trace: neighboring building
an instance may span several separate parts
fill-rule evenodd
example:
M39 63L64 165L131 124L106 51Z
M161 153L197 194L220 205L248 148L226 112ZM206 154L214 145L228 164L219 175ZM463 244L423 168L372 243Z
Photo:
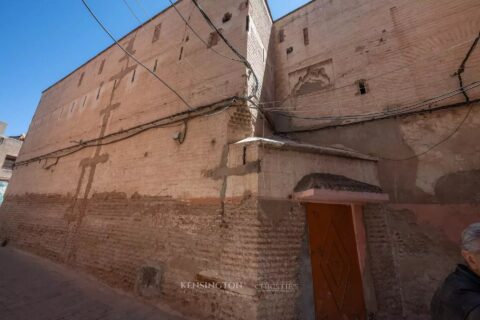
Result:
M15 162L21 147L24 138L23 136L13 137L8 137L4 135L6 127L6 123L0 122L0 165L1 163L0 172L0 205L3 201L3 197L8 185L9 181L11 177Z
M273 22L264 0L197 1L239 55L233 52L190 0L176 2L177 9L206 43L200 41L171 6L120 40L124 48L166 81L188 102L189 106L117 47L112 46L45 91L33 119L0 213L0 240L8 237L12 245L95 275L104 282L199 319L314 319L322 319L429 319L429 302L436 286L460 259L457 242L462 228L480 218L480 150L478 146L480 47L474 45L480 29L480 8L476 0L362 0L316 0ZM216 288L198 288L199 282Z

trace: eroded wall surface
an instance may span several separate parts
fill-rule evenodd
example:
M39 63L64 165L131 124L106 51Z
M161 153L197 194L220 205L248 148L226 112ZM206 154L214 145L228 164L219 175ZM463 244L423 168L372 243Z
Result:
M379 180L383 190L390 194L391 204L364 207L364 214L369 254L368 261L376 296L376 307L370 308L378 319L429 319L429 306L434 290L460 259L458 245L460 233L467 225L480 220L478 195L480 158L477 144L480 113L479 103L460 105L468 99L461 91L457 72L480 30L480 8L476 1L323 1L317 0L274 23L276 102L269 106L286 134L301 141L318 145L342 145L379 158ZM350 125L345 124L372 118L361 114L386 115L394 110L415 111L418 106L436 107L459 103L460 107ZM467 60L462 76L464 86L476 82L480 69L480 49L477 45ZM474 88L464 92L472 102L480 97L480 89ZM360 90L359 81L364 81L365 95ZM441 97L424 104L420 103L434 97ZM324 126L333 126L328 129L314 130Z

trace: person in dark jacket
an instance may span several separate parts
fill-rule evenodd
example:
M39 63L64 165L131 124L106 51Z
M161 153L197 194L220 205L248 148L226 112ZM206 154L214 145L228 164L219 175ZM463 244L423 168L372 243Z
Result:
M431 308L432 320L480 320L480 223L475 223L466 228L463 232L461 242L462 248L461 253L467 265L459 264L453 273L448 276L440 287L435 293L431 303Z

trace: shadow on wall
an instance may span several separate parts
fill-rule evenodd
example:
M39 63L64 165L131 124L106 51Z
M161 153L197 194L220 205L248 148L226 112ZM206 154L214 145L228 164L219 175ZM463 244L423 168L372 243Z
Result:
M477 191L480 185L480 170L468 170L460 171L461 167L476 167L471 153L478 149L478 145L475 140L475 124L465 125L454 138L422 157L415 157L409 160L401 161L390 161L380 160L378 166L379 178L382 189L389 194L392 202L397 203L480 203L480 195ZM425 149L449 133L447 128L433 132L428 136L423 136L423 131L428 130L429 125L438 122L447 120L454 116L455 123L463 114L449 111L423 116L414 116L402 119L390 119L368 123L299 134L294 136L305 142L320 145L342 145L373 156L390 159L400 159L409 157ZM424 188L419 188L419 184L432 184L432 192L426 192ZM474 118L480 114L475 111L470 118ZM419 120L422 127L414 124ZM455 153L455 157L447 156ZM429 137L434 135L435 139Z

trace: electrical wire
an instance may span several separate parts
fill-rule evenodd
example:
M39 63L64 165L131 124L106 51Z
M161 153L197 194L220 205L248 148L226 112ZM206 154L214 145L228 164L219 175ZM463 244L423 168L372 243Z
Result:
M192 1L198 9L208 24L219 36L222 40L237 56L244 64L254 77L254 86L251 95L247 98L252 98L256 96L259 86L259 80L250 63L225 37L215 25L212 21L208 15L198 3L197 0L192 0Z
M99 19L92 10L87 3L86 0L81 0L87 10L94 19L99 25L102 29L114 42L123 52L131 58L138 64L146 70L172 92L186 105L188 109L192 110L193 109L187 101L174 89L165 81L149 68L146 66L120 44L116 39Z
M467 112L464 117L461 121L449 135L442 139L425 150L421 152L408 157L402 158L393 158L374 156L383 160L392 161L406 161L421 157L422 156L428 153L449 140L458 132L459 132L461 128L469 117L473 108L473 104L471 104Z
M80 151L86 148L112 144L130 138L148 130L155 128L161 128L171 126L178 123L183 123L192 119L205 116L212 114L218 114L220 110L222 112L236 105L240 101L245 102L245 98L235 96L230 98L226 99L204 106L198 107L193 110L189 110L181 112L161 118L126 129L111 133L102 137L99 137L84 141L77 142L76 144L25 160L16 163L15 165L18 166L26 165L33 162L51 159L59 159Z
M461 76L465 69L465 65L478 43L480 38L480 32L477 37L472 40L474 40L469 49L458 70L454 75L458 75L460 88L454 90L436 97L431 98L422 102L408 106L401 107L385 112L381 112L362 114L357 115L335 116L312 117L300 116L291 113L294 112L274 111L277 114L284 117L294 118L306 120L334 120L339 121L347 119L359 120L370 117L374 118L377 117L384 117L392 115L398 115L405 111L409 111L413 109L417 109L423 107L427 104L442 101L458 94L461 93L465 96L467 102L470 100L466 92L479 86L480 85L480 81L476 81L466 86L463 86L463 82ZM267 110L271 111L273 110L269 109Z
M390 161L407 161L416 158L418 158L430 152L439 146L450 140L456 133L458 133L469 117L473 108L474 104L480 102L480 98L472 102L467 94L465 88L461 85L463 84L462 80L461 75L465 70L466 63L467 63L469 58L476 47L480 39L480 31L477 37L476 37L469 50L462 62L456 73L459 79L460 88L458 89L465 97L465 101L460 105L470 105L468 110L464 117L451 133L442 139L425 150L419 153L403 158L391 158L379 156L374 156L380 159Z
M144 14L147 19L149 15L144 6L142 5L141 0L135 0L138 6L140 7Z
M142 22L131 7L128 2L128 0L122 0L125 5L133 16L137 21L140 24L142 24Z
M422 62L431 62L432 58L442 57L443 55L447 54L451 51L460 47L466 44L469 44L477 39L477 37L473 37L475 38L470 38L465 41L458 43L447 48L439 51L435 51L433 55L430 55L419 60L415 60L415 62L401 66L401 67L384 72L366 78L363 80L369 81L389 75L403 70L418 64ZM325 94L357 85L357 82L353 82L341 86L323 90L320 94ZM291 93L281 100L269 101L262 102L259 104L280 104L279 109L286 108L281 106L290 99L292 98ZM267 108L265 109L270 110L274 108Z
M401 115L403 112L418 109L430 104L442 101L467 91L471 90L475 88L480 87L480 81L476 81L466 86L449 92L423 101L418 103L397 108L394 111L396 112L383 112L360 114L356 115L344 116L334 116L312 117L300 116L293 114L288 113L276 112L276 114L284 117L291 118L307 120L334 120L338 121L345 120L360 120L364 118L372 118L386 116L397 115ZM422 111L429 111L427 109Z
M246 100L251 103L254 107L256 109L261 113L262 117L266 120L273 132L276 132L274 121L271 120L267 112L258 103L253 100L256 96L259 88L259 79L256 74L251 64L228 40L220 31L215 25L211 19L208 15L198 3L197 0L191 0L200 12L206 21L209 26L217 33L222 40L231 50L244 64L254 78L254 83L252 93L246 97Z
M222 57L230 60L239 62L243 63L243 61L229 57L221 53L208 44L198 33L191 25L188 21L181 13L177 8L175 4L172 0L168 0L176 12L184 22L186 25L192 32L207 48L211 50L218 55Z

